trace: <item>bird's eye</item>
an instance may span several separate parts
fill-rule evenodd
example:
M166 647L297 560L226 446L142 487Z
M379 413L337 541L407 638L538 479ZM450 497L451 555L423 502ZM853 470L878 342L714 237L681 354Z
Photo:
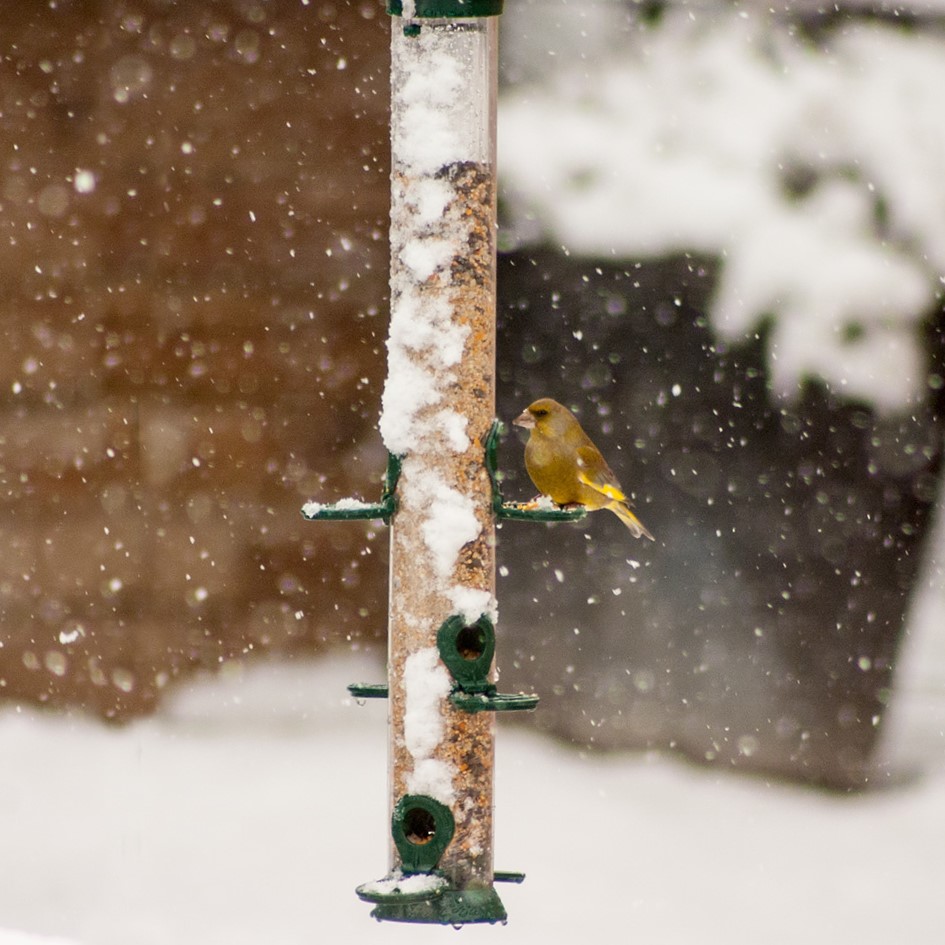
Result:
M536 417L542 417L547 415L548 411L545 409L538 409L533 412Z

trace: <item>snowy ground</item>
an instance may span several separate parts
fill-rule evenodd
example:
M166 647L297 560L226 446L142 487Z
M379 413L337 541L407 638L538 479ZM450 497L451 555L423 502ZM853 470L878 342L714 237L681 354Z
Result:
M497 771L497 867L527 872L525 885L499 887L511 919L506 927L468 927L461 932L374 923L353 888L386 872L385 707L378 702L359 707L346 699L345 682L378 677L375 666L353 656L312 664L238 667L220 679L198 681L172 699L164 716L115 730L88 721L8 708L0 716L0 835L4 847L0 903L0 945L39 945L16 932L57 936L88 945L310 945L314 942L405 942L461 934L464 942L540 943L606 939L613 934L654 943L924 944L942 941L941 887L945 871L945 765L904 787L848 799L687 766L673 759L630 756L587 758L520 729L500 732Z

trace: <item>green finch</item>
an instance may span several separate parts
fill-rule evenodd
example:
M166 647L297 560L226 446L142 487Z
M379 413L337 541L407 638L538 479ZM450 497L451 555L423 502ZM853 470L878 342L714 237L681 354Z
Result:
M644 536L654 541L653 536L631 510L630 504L619 483L598 449L586 434L573 414L561 404L549 398L542 398L529 405L512 423L531 430L525 450L525 463L528 474L539 491L560 506L579 504L590 510L605 508L613 512L637 538Z

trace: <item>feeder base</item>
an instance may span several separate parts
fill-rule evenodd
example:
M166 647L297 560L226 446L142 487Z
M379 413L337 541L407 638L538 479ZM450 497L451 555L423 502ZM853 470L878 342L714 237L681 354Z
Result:
M417 901L396 901L396 897L387 898L376 905L370 914L379 921L451 925L456 926L478 923L506 923L507 913L496 891L491 887L481 888L469 888L462 890L446 889L434 898Z

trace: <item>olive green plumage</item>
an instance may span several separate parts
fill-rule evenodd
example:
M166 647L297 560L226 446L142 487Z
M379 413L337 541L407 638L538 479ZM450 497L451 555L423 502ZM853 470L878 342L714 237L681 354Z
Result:
M572 413L561 404L549 398L543 398L531 403L513 423L531 430L525 451L525 464L529 475L538 490L559 505L580 504L591 510L606 508L615 514L636 537L655 538L630 509L630 504L619 483L600 452L584 431Z

